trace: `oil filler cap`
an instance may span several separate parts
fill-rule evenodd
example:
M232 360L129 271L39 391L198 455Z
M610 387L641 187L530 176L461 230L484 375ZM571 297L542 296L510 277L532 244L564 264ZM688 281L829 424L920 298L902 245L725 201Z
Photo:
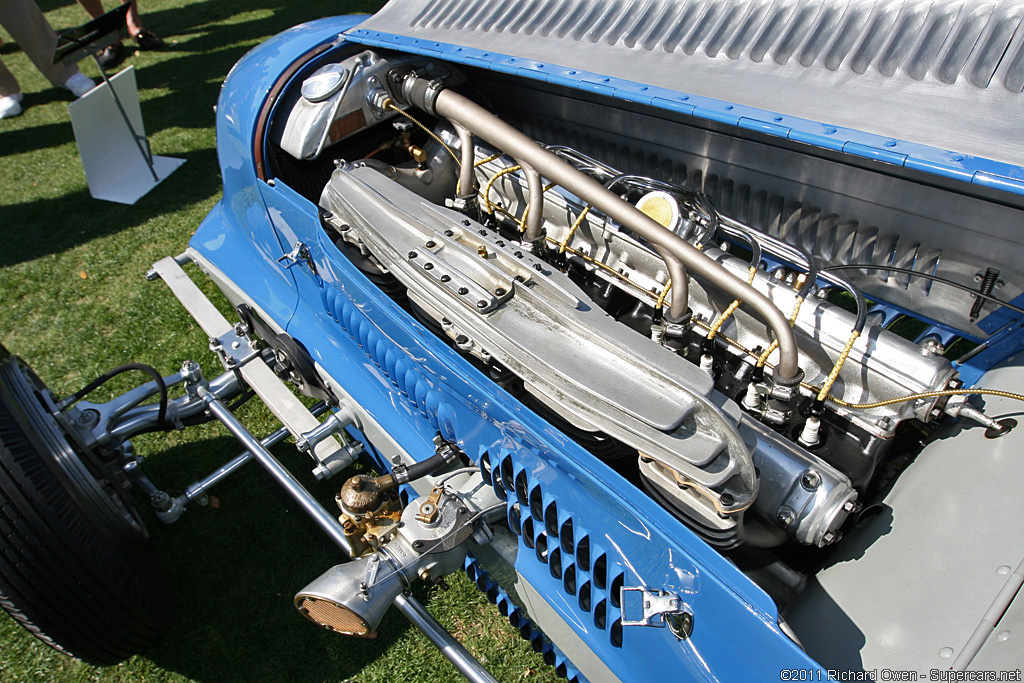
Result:
M301 93L304 99L312 103L316 103L326 100L338 92L347 80L348 72L347 68L341 64L329 64L318 70L304 81L301 87Z
M662 191L652 191L641 197L636 206L639 210L674 233L678 228L681 221L681 215L679 205L676 199L666 192Z

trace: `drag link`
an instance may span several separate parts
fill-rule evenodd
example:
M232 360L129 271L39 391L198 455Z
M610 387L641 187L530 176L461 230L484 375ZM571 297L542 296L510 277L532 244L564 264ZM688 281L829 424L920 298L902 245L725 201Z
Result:
M231 434L238 439L251 455L333 541L344 551L348 545L348 540L339 521L327 511L275 457L252 435L235 415L211 392L204 386L199 386L198 392L212 415L226 426ZM393 603L419 628L466 679L474 683L497 683L496 679L413 597L400 594Z
M201 480L193 483L188 487L183 495L179 496L176 500L183 505L202 500L209 490L235 472L254 458L249 451L245 451ZM289 432L286 427L282 427L260 441L262 447L271 448L289 436ZM328 405L324 402L319 402L309 410L314 416L318 417L328 410Z

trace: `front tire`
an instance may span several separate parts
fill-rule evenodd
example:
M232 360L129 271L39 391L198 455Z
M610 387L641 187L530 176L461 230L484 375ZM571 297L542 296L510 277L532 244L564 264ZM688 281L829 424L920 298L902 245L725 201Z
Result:
M42 403L45 387L25 364L0 346L0 605L36 637L58 650L94 665L113 665L143 650L164 635L170 620L170 596L142 524L124 493L94 471L70 443Z

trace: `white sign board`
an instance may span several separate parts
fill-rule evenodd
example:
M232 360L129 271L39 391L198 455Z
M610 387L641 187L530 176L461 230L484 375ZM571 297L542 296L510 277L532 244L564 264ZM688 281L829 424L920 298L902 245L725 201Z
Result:
M101 84L68 106L74 134L86 176L91 196L98 199L132 205L180 166L186 160L157 156L152 157L154 177L145 158L118 107L107 83ZM145 149L145 134L140 108L134 68L130 66L111 78L110 83L114 89L134 132L142 137L140 141Z

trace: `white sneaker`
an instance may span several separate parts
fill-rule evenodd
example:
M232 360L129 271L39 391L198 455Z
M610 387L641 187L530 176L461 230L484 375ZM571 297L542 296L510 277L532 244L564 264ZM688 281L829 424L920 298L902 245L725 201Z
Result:
M8 96L0 97L0 119L10 118L19 115L23 112L20 102L22 99L22 95L20 92Z
M78 71L65 81L62 87L70 92L77 98L81 97L95 87L95 82L91 79Z

